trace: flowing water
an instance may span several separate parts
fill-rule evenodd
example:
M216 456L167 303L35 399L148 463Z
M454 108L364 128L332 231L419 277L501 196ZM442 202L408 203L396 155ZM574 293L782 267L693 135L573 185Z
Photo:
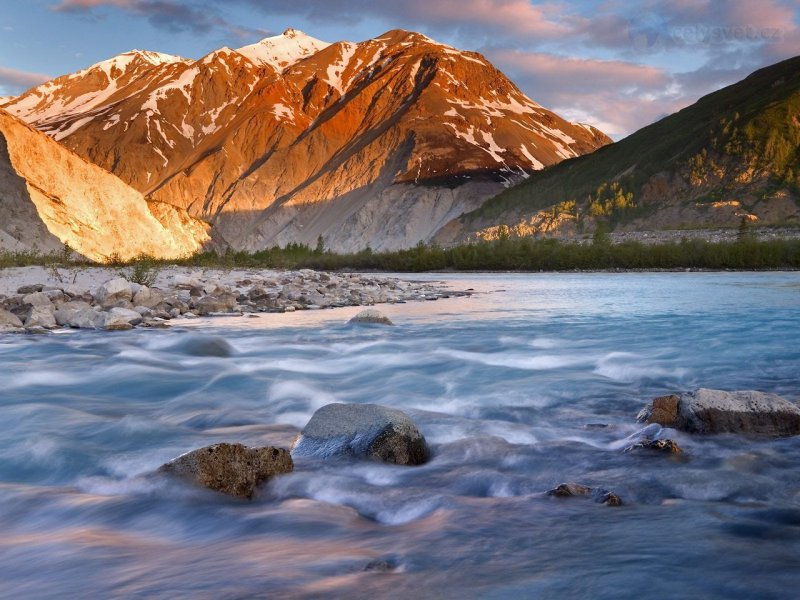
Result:
M800 439L763 440L731 436L694 437L663 430L685 449L685 459L622 452L638 429L634 415L653 396L698 387L762 390L800 399L800 274L737 274L640 274L435 275L458 289L475 288L473 297L382 307L397 326L346 326L355 309L197 321L169 330L0 337L0 598L328 598L788 598L800 583ZM430 464L413 468L344 460L297 460L295 472L268 483L252 503L148 475L162 463L190 449L222 441L287 446L317 408L331 402L379 403L402 409L415 419L434 451ZM554 499L543 492L571 480L615 491L626 505L612 508L583 498ZM201 341L219 337L230 345L230 356L210 356Z

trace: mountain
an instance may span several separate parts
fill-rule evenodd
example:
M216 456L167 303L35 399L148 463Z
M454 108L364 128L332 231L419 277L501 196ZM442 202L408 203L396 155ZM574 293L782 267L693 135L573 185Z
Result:
M611 141L589 125L571 123L533 102L480 54L460 51L416 33L396 30L360 43L324 43L294 29L240 49L221 48L196 61L157 53L133 51L37 87L12 100L5 108L87 159L107 169L152 199L177 206L209 222L233 247L252 250L290 242L315 243L321 234L328 249L345 250L399 248L429 240L441 226L537 170L591 151Z
M125 260L143 253L162 258L174 258L194 253L209 241L208 226L177 207L155 202L148 203L141 194L108 172L76 155L45 135L0 109L0 248L13 251L59 252L67 245L90 260L105 261L114 255Z
M563 162L538 173L517 187L504 191L478 209L450 223L436 237L443 244L477 238L491 239L503 235L579 235L592 230L602 221L619 231L654 230L738 226L742 224L800 226L800 56L754 72L742 81L701 98L697 103L638 131L619 142L603 148L590 155Z

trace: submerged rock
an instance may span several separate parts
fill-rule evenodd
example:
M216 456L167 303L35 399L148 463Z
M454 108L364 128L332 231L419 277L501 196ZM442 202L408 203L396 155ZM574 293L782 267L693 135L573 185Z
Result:
M670 454L681 454L683 451L679 445L674 441L670 439L662 439L654 440L644 439L624 449L625 452L633 452L639 450L648 450Z
M293 445L292 452L294 456L312 456L320 458L342 455L361 457L402 465L417 465L425 463L429 458L430 452L425 439L410 418L404 413L398 410L374 404L329 404L316 411Z
M208 336L190 336L171 348L171 350L184 353L191 356L204 357L219 357L221 358L233 356L234 352L232 347L224 338Z
M162 466L159 471L189 480L194 483L231 496L251 499L259 485L276 475L287 473L293 471L293 462L288 449L271 447L257 448L249 448L241 444L220 443L189 452Z
M621 498L614 493L604 489L591 487L576 483L564 483L548 491L546 495L560 498L573 497L591 497L595 502L605 504L609 506L620 506L623 504Z
M699 434L733 433L753 434L777 437L796 435L800 434L800 407L779 396L756 391L743 391L731 392L701 388L695 391L656 398L638 414L638 420Z
M393 325L393 322L385 315L381 312L375 309L365 309L350 319L349 324L374 324Z

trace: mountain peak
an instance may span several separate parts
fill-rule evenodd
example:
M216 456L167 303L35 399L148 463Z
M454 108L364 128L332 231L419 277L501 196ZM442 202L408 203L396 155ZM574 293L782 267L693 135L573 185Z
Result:
M290 28L280 35L266 38L254 44L243 47L235 50L259 66L270 66L278 70L283 70L299 61L312 55L329 46L330 44L312 37L296 29Z

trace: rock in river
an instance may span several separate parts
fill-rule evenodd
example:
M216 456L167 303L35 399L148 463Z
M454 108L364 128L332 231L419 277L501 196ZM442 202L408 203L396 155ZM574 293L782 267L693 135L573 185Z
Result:
M176 475L213 490L237 497L251 499L259 485L276 475L291 472L293 468L293 461L288 450L274 447L250 448L240 444L221 443L189 452L162 466L159 472Z
M402 465L418 465L427 461L430 453L426 441L413 422L406 414L398 410L374 404L329 404L316 411L295 442L292 451L294 456L312 456L322 458L340 455L348 455L371 458L380 461Z
M548 491L546 495L560 498L585 496L593 498L595 502L601 503L610 506L620 506L623 504L620 498L614 493L604 489L591 487L576 483L564 483Z
M779 396L756 391L741 391L731 392L701 388L695 391L674 395L659 397L639 413L638 420L650 423L654 423L688 432L705 434L728 433L755 434L777 437L796 435L800 434L800 407Z
M392 321L385 315L381 312L375 309L364 309L348 321L351 324L374 324L393 325Z

